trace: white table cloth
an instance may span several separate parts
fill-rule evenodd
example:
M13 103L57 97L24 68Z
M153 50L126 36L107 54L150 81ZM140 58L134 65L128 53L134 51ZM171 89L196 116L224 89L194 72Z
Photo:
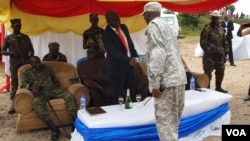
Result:
M113 131L112 128L123 127L133 127L146 125L150 125L150 130L155 125L154 110L154 98L148 97L144 101L133 103L133 109L121 109L120 105L105 106L101 107L106 111L106 113L95 115L90 115L88 112L82 113L78 110L78 119L86 128L84 129L75 127L76 129L72 135L71 141L83 141L84 138L77 129L82 130L87 129L89 134L96 129L102 129L104 128L109 130L108 132ZM185 105L182 117L185 121L190 118L192 119L197 118L197 123L202 122L194 126L193 131L186 136L185 133L179 140L186 138L185 141L188 140L188 136L192 136L191 133L196 134L206 128L210 130L212 128L217 130L223 124L229 124L230 120L230 111L228 107L228 103L232 97L231 95L218 92L209 89L203 88L204 92L194 91L186 91L185 96ZM209 113L216 114L211 116L217 118L208 123L206 118L211 119L211 117L205 117L211 114ZM180 127L180 130L185 131L184 127L186 126L182 124ZM222 107L227 107L222 110L217 111L216 110ZM204 137L205 130L204 133L198 136ZM156 129L153 129L155 133ZM214 113L215 110L217 113Z

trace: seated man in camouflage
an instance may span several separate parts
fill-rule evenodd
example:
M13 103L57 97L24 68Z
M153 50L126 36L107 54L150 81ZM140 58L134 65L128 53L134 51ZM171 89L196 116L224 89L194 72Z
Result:
M45 122L51 130L52 132L52 138L51 136L52 141L56 141L59 138L60 132L53 122L49 117L49 112L47 108L46 103L51 99L57 98L61 98L65 100L66 107L69 113L73 120L73 122L76 117L77 111L77 105L73 95L68 92L63 90L60 88L60 84L51 68L41 63L40 57L34 56L30 58L30 62L31 68L27 69L23 74L23 75L21 79L22 83L21 88L23 88L31 90L33 94L34 98L32 103L33 109L37 116Z
M60 47L59 43L55 42L50 42L48 45L49 49L49 53L44 56L42 60L43 61L56 61L67 62L67 60L66 55L65 55L60 52L59 51L59 45Z

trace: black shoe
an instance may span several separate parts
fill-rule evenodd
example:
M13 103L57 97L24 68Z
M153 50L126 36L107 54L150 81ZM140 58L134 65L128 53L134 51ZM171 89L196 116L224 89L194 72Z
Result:
M214 90L224 93L228 93L228 91L221 88L217 88Z
M57 141L60 135L60 131L53 122L53 121L49 119L50 120L46 121L46 123L52 132L51 139L53 141Z
M57 141L60 135L60 131L59 130L57 131L53 131L52 133L51 140L53 141Z
M74 122L71 126L71 130L73 133L75 129Z
M250 99L250 95L247 95L244 99L244 101L249 101Z
M230 63L231 66L237 66L233 63Z
M14 114L15 112L13 105L12 105L8 111L8 114Z

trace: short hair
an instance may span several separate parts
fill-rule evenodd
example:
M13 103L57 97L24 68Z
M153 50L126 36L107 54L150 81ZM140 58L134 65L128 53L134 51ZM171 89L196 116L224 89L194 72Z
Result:
M117 12L110 10L108 11L107 12L105 15L106 20L108 21L109 18L115 15L118 15Z
M93 13L89 14L89 16L90 20L92 18L98 18L98 14L96 13Z

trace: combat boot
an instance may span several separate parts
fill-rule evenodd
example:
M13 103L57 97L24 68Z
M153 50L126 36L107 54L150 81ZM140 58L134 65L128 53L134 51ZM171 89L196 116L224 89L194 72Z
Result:
M72 117L72 120L73 122L71 126L72 126L72 129L71 129L73 133L75 129L75 127L74 123L76 118L74 117Z
M13 104L13 100L12 103L8 111L8 114L14 114L15 112L14 105Z
M60 130L56 127L52 120L48 119L50 120L46 121L46 123L51 130L52 132L51 140L53 141L57 141L58 139L60 134Z
M222 87L221 89L221 83L223 82L219 81L216 81L216 86L215 90L223 93L228 93L228 91L223 89Z

